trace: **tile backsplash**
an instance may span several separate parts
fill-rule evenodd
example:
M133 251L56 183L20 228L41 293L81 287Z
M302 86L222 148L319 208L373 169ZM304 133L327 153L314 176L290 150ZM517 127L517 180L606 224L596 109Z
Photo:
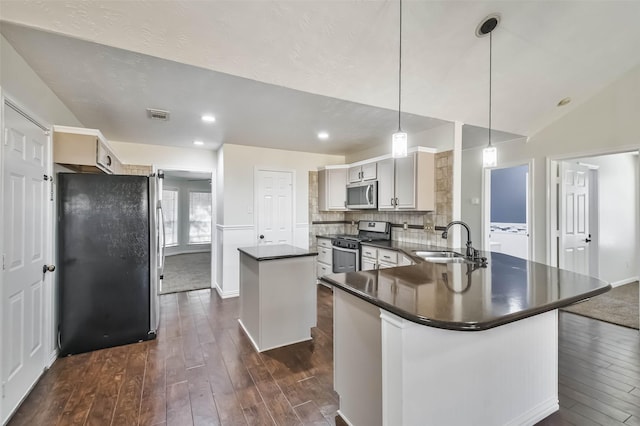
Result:
M440 237L441 232L423 230L424 225L443 226L452 221L453 150L435 154L435 165L436 211L424 212L366 211L330 212L318 212L318 171L309 171L309 214L310 232L309 239L311 248L315 248L317 235L344 233L352 234L357 233L357 221L362 220L388 221L394 224L404 224L418 226L422 229L404 229L400 227L392 227L392 239L403 242L446 246L447 242Z

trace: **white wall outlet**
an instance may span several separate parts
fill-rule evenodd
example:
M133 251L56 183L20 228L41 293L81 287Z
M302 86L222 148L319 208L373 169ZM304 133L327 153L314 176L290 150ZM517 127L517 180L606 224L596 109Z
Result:
M433 224L425 224L424 226L424 230L427 231L431 232L434 231L434 227Z
M407 222L404 222L403 225L403 229L406 230L408 229L408 225Z

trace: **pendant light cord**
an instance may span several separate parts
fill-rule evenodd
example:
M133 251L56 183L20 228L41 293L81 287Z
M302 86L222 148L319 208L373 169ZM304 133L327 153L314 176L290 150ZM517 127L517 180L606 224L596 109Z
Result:
M489 136L489 141L488 146L490 147L492 146L491 139L492 117L492 31L489 32L490 38L490 44L489 67L489 130L488 128Z
M402 131L401 130L401 82L402 60L402 0L399 0L399 74L398 105L398 132Z

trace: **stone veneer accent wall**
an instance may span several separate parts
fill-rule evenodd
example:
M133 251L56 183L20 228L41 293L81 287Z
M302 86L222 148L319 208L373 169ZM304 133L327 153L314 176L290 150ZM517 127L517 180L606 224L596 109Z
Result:
M352 234L357 233L357 227L350 224L362 220L387 221L397 225L405 222L409 225L423 226L444 226L452 220L453 182L453 150L435 154L435 173L436 209L432 212L412 212L378 211L318 212L318 173L314 171L309 172L309 197L310 233L309 238L311 249L316 247L316 235L323 235L339 233L345 233ZM442 240L439 232L420 229L405 229L394 227L392 231L392 239L403 242L447 246L446 240ZM320 221L346 221L346 224L312 224Z
M341 222L345 222L345 212L320 212L318 209L318 171L309 171L309 241L310 249L316 250L316 235L341 234L345 233L345 227L344 223L334 224L312 224L316 222L337 221Z
M121 173L125 175L132 175L149 176L152 172L152 166L139 165L135 165L123 164L122 167Z

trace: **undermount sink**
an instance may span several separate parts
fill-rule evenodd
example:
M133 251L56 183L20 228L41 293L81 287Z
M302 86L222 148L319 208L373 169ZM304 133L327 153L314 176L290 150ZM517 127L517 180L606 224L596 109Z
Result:
M464 263L468 261L463 255L455 252L449 251L414 251L415 255L425 260L430 262L443 263Z

